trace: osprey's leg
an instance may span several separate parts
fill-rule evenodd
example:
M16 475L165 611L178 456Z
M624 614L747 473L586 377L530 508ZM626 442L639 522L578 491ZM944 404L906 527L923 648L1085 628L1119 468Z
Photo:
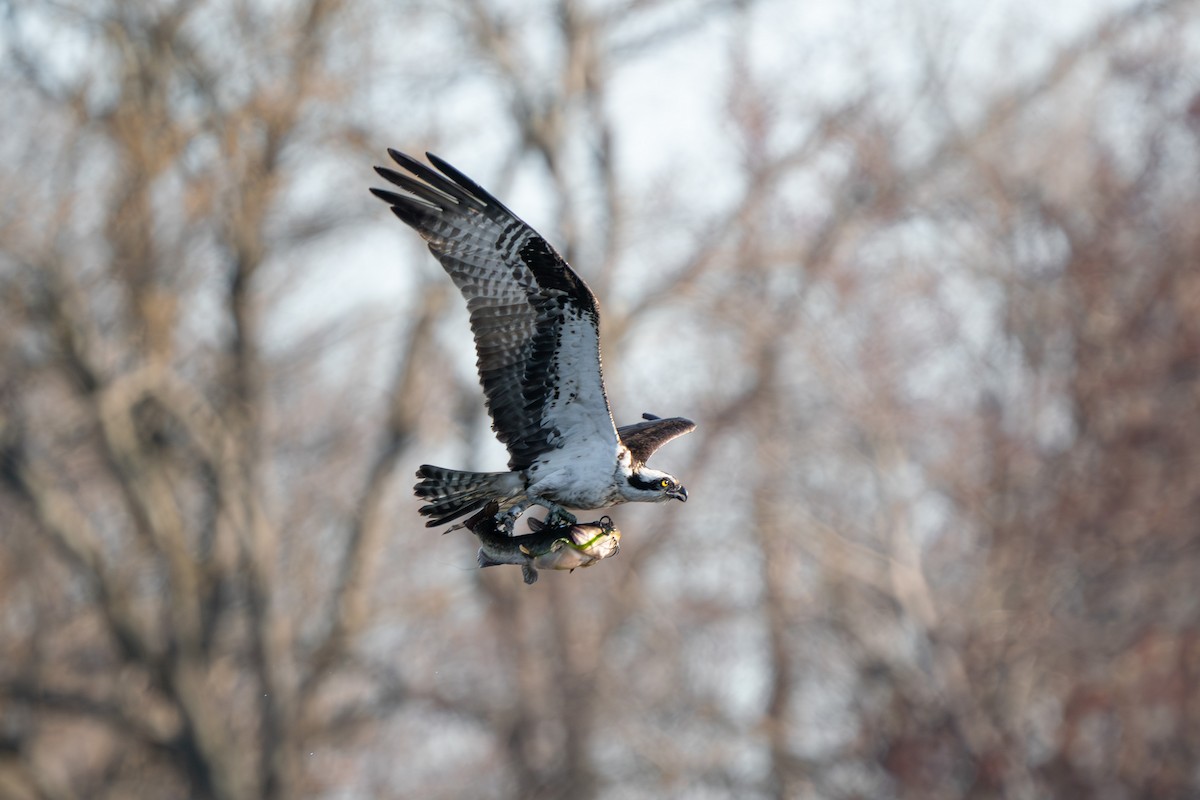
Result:
M547 518L546 522L548 526L571 525L576 524L577 518L556 504L545 504L550 512Z
M526 499L518 502L507 509L497 514L496 521L504 526L508 536L514 535L514 530L516 521L519 517L532 503L530 500Z
M545 522L549 526L576 524L576 517L568 512L561 506L544 498L526 498L516 503L496 516L497 521L505 526L508 534L513 535L516 519L531 506L535 504L546 508L550 512Z
M562 525L572 525L576 523L576 517L570 513L564 508L555 502L539 497L533 499L532 502L542 506L548 510L548 515L545 521L546 525L550 527Z

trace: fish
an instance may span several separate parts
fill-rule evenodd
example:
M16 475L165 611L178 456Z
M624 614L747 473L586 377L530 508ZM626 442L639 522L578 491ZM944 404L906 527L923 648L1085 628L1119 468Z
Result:
M509 564L521 566L525 584L534 584L538 579L538 569L573 571L577 568L586 568L619 552L621 534L609 516L605 516L594 522L550 525L540 520L530 518L529 523L532 532L524 535L510 535L504 522L496 519L500 506L493 500L481 511L465 522L464 526L476 536L481 544L476 558L480 568Z

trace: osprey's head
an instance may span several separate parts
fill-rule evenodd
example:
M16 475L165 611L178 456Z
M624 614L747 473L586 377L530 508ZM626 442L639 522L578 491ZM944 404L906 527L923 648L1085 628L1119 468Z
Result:
M642 466L627 476L627 487L623 493L629 500L637 502L660 502L675 498L686 503L688 495L686 488L675 478L667 473Z

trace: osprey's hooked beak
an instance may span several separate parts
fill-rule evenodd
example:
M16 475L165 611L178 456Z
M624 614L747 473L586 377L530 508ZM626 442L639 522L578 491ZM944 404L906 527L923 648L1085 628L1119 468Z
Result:
M676 488L669 492L669 496L682 502L686 502L688 498L688 494L687 490L684 486L680 485Z

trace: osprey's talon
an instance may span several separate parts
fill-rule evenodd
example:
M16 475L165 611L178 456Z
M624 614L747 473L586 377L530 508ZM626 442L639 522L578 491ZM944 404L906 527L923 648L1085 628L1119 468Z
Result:
M577 523L577 518L560 506L555 505L551 506L548 505L549 514L545 520L545 524L550 527L565 525L573 525Z
M509 537L515 535L515 529L516 521L529 505L528 502L518 502L506 510L496 514L494 518L498 525L502 526Z

